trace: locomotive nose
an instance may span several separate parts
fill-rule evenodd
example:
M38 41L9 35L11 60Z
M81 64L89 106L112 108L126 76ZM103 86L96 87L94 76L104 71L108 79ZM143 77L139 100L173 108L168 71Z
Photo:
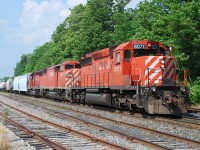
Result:
M163 83L169 83L170 80L170 86L172 86L171 83L174 83L175 78L174 75L174 62L172 57L162 56L148 56L145 61L145 73L144 77L145 81L145 86L153 86L151 85L158 86L162 86L165 84Z

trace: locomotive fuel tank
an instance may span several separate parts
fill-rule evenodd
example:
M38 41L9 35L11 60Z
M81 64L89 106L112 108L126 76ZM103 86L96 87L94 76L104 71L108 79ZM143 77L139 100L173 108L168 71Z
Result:
M109 94L105 94L101 93L103 94L99 93L100 94L96 93L87 93L86 96L86 102L92 104L96 104L108 106L112 106L111 103L111 95Z

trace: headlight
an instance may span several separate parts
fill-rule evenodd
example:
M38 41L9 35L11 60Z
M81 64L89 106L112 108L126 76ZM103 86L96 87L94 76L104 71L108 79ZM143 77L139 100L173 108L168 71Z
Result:
M161 64L164 64L164 60L161 60Z
M183 86L184 87L180 87L180 90L183 92L187 91L185 90L187 89Z
M151 90L154 92L157 90L155 86L151 87Z
M166 67L163 65L161 65L161 68L164 69Z

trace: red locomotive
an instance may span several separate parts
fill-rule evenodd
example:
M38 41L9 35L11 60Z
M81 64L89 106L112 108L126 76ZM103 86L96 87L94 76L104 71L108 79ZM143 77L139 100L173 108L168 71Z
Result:
M79 62L77 61L66 61L66 62L47 68L43 69L43 70L32 73L30 76L28 92L31 95L35 95L47 97L60 99L64 99L68 98L69 99L66 95L66 90L71 88L72 86L75 87L80 87L80 71L81 71Z
M145 40L140 40L136 41L130 41L119 45L115 47L107 48L87 54L81 59L80 63L77 61L69 61L43 70L38 72L32 73L29 86L29 94L34 95L47 96L53 98L65 99L74 102L89 103L129 109L140 109L145 111L150 114L178 114L187 112L187 109L189 101L189 94L187 86L187 71L184 69L184 77L185 81L181 84L178 84L178 79L174 59L170 52L162 43Z

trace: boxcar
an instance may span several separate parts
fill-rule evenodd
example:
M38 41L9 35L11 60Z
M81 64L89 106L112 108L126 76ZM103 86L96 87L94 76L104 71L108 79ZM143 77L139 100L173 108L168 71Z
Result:
M11 92L13 89L13 79L8 79L6 83L6 90L7 92Z
M0 83L0 91L5 91L6 87L6 82L2 81Z
M27 93L28 89L29 78L30 74L28 74L30 73L19 76L15 77L13 81L13 91L17 93Z

